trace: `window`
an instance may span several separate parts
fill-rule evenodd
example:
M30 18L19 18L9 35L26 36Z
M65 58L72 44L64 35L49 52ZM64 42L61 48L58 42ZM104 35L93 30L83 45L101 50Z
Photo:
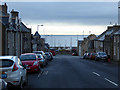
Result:
M0 63L3 63L1 64L0 65L0 67L11 67L12 66L14 62L12 60L6 59L0 59Z

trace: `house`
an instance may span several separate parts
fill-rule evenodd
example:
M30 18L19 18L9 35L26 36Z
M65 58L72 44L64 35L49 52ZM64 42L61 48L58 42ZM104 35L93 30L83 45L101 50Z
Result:
M82 40L78 40L77 45L77 52L79 56L82 56Z
M120 30L118 31L117 32L113 34L113 60L118 61L120 61Z
M43 37L42 39L40 35L37 30L33 36L32 34L32 50L35 51L42 51L40 50L45 51L45 39Z
M120 26L118 25L114 25L112 26L108 26L106 31L105 31L97 37L94 41L94 47L96 52L100 52L100 51L108 53L106 54L109 55L112 60L113 58L113 50L114 46L113 41L113 37L114 33L115 33L120 30Z
M78 54L82 56L83 56L85 52L94 52L95 51L94 48L94 41L93 41L96 37L96 35L94 34L90 34L86 39L85 37L83 41L80 41L80 43L78 43L78 49L79 47L78 52L80 53L82 54Z
M5 4L0 6L2 6L2 11L0 11L0 13L3 13L1 14L0 15L1 19L2 18L1 22L4 27L3 29L2 27L2 32L5 34L2 34L2 45L3 43L2 48L3 50L2 55L13 55L20 56L20 54L27 52L31 52L31 29L28 28L22 23L20 18L19 17L19 12L15 11L14 12L14 8L8 15L7 10L7 5Z

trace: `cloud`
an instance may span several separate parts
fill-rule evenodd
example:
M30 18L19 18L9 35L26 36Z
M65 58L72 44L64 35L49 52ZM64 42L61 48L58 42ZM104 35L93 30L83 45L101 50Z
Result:
M9 9L15 8L16 10L20 11L20 14L23 20L28 20L36 22L42 21L43 22L59 22L74 23L91 24L98 24L103 25L109 23L110 21L115 22L117 21L117 3L113 2L106 3L100 2L101 3L96 2L92 3L93 2L78 2L80 3L73 2L75 3L67 2L66 3L60 2L52 2L54 3L48 2L37 2L39 3L33 2L21 2L17 3L18 2L14 3L9 3L7 4L11 7Z

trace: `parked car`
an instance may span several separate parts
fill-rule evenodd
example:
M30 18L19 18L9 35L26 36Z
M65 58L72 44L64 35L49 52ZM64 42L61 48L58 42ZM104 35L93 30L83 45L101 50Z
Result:
M46 57L47 55L47 60L50 60L48 61L53 60L53 56L51 52L45 52Z
M33 53L38 54L44 55L43 56L45 60L46 66L48 63L47 57L44 52L45 51L33 51Z
M53 55L50 51L49 53L51 57L51 60L53 60Z
M108 59L108 57L106 53L104 52L98 52L96 57L95 60L102 60L107 61Z
M56 55L55 50L54 48L50 48L50 51L54 57Z
M97 54L95 53L91 53L90 55L90 59L93 60L95 60Z
M90 59L90 57L91 53L85 53L83 57L83 59Z
M26 70L22 65L21 61L20 60L17 56L0 56L0 63L3 63L1 64L0 65L0 71L1 73L0 78L4 79L7 83L9 86L16 86L20 88L22 88L23 84L27 82L26 71Z
M41 70L38 58L36 54L32 53L24 53L26 54L22 54L20 57L20 59L23 65L26 67L28 73L29 72L40 72Z
M73 51L72 56L78 56L78 55L75 51L74 53Z
M0 79L0 90L8 90L7 83L8 82L6 82L2 79Z
M85 53L83 57L83 59L87 59L87 57L88 53Z
M46 65L45 60L41 54L36 54L38 57L39 63L41 67L45 67Z

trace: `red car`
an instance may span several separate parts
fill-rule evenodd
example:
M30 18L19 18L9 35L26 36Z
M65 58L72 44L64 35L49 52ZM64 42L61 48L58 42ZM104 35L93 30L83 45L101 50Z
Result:
M97 54L95 53L91 53L90 55L90 59L93 60L95 60Z
M53 56L57 55L55 53L55 49L50 49L50 51L53 55Z
M27 54L22 54L20 57L20 59L24 67L25 65L27 72L39 72L40 70L40 66L38 58L36 54L32 53L25 53Z

